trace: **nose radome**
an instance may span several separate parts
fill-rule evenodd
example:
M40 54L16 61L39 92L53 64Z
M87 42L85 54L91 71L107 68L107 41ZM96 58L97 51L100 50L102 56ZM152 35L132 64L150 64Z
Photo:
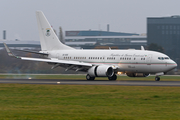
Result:
M166 71L168 71L172 70L177 67L177 63L172 60L171 61L169 64L170 65L167 65Z
M177 67L177 63L172 60L172 64L173 62L172 67L175 68Z
M173 61L176 67L177 67L177 63L174 61Z

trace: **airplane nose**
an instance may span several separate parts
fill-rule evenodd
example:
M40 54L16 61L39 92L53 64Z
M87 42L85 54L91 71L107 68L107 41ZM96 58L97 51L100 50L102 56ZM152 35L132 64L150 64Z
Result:
M169 71L172 70L177 67L177 63L172 60L171 61L169 64L168 63L166 68L168 68L165 70Z
M167 72L172 70L177 67L177 63L172 60L170 60L170 61L166 63L166 68L164 70Z
M177 63L175 61L175 69L177 67Z
M172 69L173 69L177 67L177 63L172 60L173 65L172 63Z

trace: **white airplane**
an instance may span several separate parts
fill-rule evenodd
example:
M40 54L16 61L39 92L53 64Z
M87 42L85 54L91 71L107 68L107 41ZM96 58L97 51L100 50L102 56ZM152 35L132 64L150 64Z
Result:
M53 29L42 12L37 10L36 14L41 46L41 51L37 52L33 51L24 51L29 52L41 55L45 58L38 58L20 57L13 54L10 50L4 42L4 44L9 56L12 56L19 59L24 60L36 61L45 62L53 65L52 69L53 69L59 66L64 67L66 71L69 70L82 71L87 72L86 79L89 80L93 80L97 77L108 77L109 80L116 80L119 73L123 73L130 77L146 77L152 74L156 74L155 80L159 82L161 76L165 74L169 71L177 67L177 64L166 55L158 52L145 50L143 46L141 46L141 50L131 50L133 49L125 50L110 50L112 49L106 50L85 50L75 49L64 44L62 44L54 32Z

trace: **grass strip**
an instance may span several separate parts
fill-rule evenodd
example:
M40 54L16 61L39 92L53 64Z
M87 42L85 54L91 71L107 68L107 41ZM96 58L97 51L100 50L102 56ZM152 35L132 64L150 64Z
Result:
M15 119L16 120L36 120L43 119L53 120L57 119L66 120L130 120L128 119L137 120L151 119L156 120L162 119L166 120L173 119L180 119L179 112L180 114L180 92L179 87L168 87L134 86L118 86L88 85L45 85L11 84L0 84L0 119L9 120Z

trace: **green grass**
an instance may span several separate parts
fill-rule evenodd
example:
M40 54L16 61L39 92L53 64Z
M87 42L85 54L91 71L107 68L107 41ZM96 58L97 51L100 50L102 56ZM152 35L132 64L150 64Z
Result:
M32 74L33 75L29 74L1 74L0 77L0 79L27 79L29 78L34 79L67 79L82 80L86 80L86 76L85 78L86 75L57 75L59 74L51 75L53 74L49 75L43 74L38 75ZM142 80L153 81L155 80L155 76L143 77L131 77L123 76L119 76L118 75L117 80ZM161 77L161 81L180 81L180 76L161 76L160 79ZM106 77L98 77L94 80L108 80L108 78Z
M0 119L7 120L13 120L11 119L20 120L55 120L59 119L66 120L130 120L128 119L137 120L146 120L150 119L157 120L161 119L170 120L180 119L180 92L179 87L158 87L136 86L118 86L80 85L39 85L17 84L0 84Z

